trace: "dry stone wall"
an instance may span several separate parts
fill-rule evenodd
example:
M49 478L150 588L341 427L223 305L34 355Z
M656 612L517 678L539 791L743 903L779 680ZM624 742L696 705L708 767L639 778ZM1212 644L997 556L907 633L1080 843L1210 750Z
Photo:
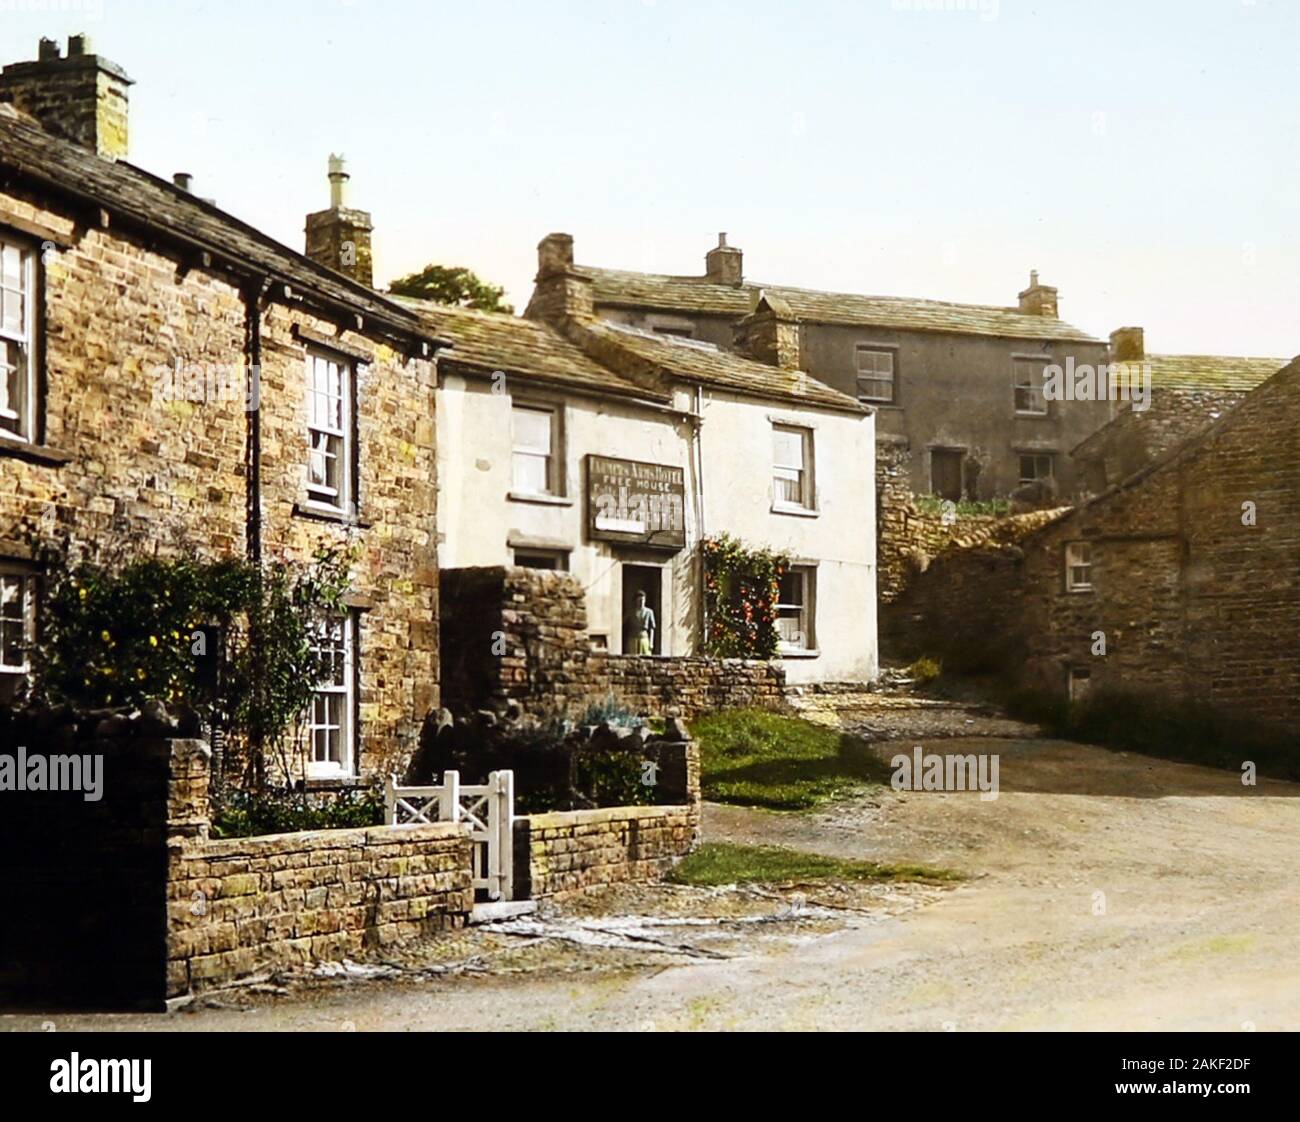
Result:
M641 657L590 650L583 585L568 574L514 567L485 567L442 571L442 623L443 703L453 710L465 711L517 700L527 712L578 716L590 704L610 696L635 713L649 716L674 715L688 716L738 705L780 710L786 706L784 670L772 663L754 660L725 660L702 657Z

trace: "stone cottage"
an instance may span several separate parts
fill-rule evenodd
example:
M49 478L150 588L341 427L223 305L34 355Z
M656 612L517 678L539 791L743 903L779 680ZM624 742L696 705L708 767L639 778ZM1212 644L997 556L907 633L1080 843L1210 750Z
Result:
M1292 362L1248 394L1211 427L1064 518L1024 545L1025 680L1033 686L1078 698L1099 687L1159 695L1181 701L1202 700L1253 723L1292 727L1300 716L1300 392L1300 361Z
M779 664L791 681L870 679L876 675L872 410L800 371L768 364L700 341L672 338L602 321L593 314L590 277L572 267L572 238L554 233L540 243L537 287L525 318L415 303L428 331L453 343L439 359L440 556L446 573L510 565L570 573L585 607L583 645L613 658L635 650L627 623L641 595L657 621L649 654L685 659L701 650L702 571L699 544L705 535L727 532L748 544L786 549L797 562L781 587ZM610 671L587 668L598 694ZM573 627L568 618L546 626ZM701 661L693 673L712 673Z
M1293 731L1300 714L1300 360L1294 359L1202 431L1103 493L1071 510L1041 513L1042 522L944 552L895 608L901 618L891 623L984 667L996 663L1032 690L1079 700L1100 689L1154 697L1170 703L1205 702L1251 726Z
M598 317L593 276L575 265L572 236L550 234L539 245L539 270L526 318L549 324L589 357L635 383L670 396L674 410L689 422L680 431L691 440L684 459L689 465L687 548L711 534L726 532L746 543L780 548L795 559L778 595L779 660L791 682L872 679L878 671L875 595L874 410L801 370L784 349L786 330L776 309L761 300L744 323L747 333L738 351L728 351L704 339L684 338ZM686 603L699 601L699 566L692 561L687 569L697 590Z
M434 350L439 344L417 316L347 276L316 264L190 192L187 177L163 180L127 161L129 77L74 36L64 57L57 44L43 39L38 60L6 66L0 76L0 584L0 691L11 696L27 670L26 649L40 627L43 559L116 561L141 555L251 558L269 564L309 559L319 546L351 544L357 551L348 611L324 627L318 641L337 656L340 673L318 693L310 718L307 774L314 783L339 784L386 771L415 744L421 717L438 704Z

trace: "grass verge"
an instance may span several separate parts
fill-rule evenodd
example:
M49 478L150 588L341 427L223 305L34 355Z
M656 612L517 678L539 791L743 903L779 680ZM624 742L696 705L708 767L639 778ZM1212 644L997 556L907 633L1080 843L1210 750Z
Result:
M757 710L730 710L701 717L691 723L692 734L700 743L702 794L711 801L784 810L803 810L889 782L890 771L863 740L798 717Z
M674 883L707 887L731 884L809 882L814 881L950 883L961 879L959 875L946 870L917 865L894 865L862 860L836 858L778 847L752 846L728 843L705 843L685 858L670 872L669 879Z

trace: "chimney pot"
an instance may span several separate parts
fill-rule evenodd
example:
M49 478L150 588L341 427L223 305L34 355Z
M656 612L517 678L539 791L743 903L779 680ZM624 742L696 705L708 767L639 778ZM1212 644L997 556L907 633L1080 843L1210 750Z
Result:
M328 160L328 177L330 185L330 208L306 215L306 255L318 263L347 275L369 288L373 286L372 231L371 216L366 212L345 207L345 188L349 179L344 156L331 153Z
M177 187L188 192L192 191L193 175L187 172L175 172L172 178L173 184Z
M59 43L46 37L40 40L37 60L7 64L0 73L0 98L37 121L47 133L77 144L111 160L128 155L128 88L133 83L123 70L110 61L92 54L88 37L80 34L68 37L68 58L61 57Z
M1029 287L1020 293L1018 297L1020 311L1026 314L1058 319L1058 293L1055 287L1042 285L1039 280L1039 272L1035 269L1030 271L1030 280Z
M706 279L712 283L739 286L743 283L743 253L739 248L728 246L726 232L721 232L718 236L718 245L706 254Z
M558 232L549 234L538 243L538 270L533 293L525 313L526 318L540 320L561 328L570 319L591 319L594 315L594 307L591 277L577 270L574 263L573 236Z
M346 161L342 155L330 154L328 164L328 177L330 185L330 207L336 209L345 206L346 186L350 177L346 170Z

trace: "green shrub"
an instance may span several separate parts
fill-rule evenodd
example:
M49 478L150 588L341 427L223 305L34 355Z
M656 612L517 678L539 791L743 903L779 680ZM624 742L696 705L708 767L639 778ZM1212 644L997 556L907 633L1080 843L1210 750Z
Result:
M348 789L327 800L311 801L303 792L271 788L260 792L232 792L214 814L211 831L214 837L242 837L325 829L361 827L383 824L385 808L383 794L375 788L361 790Z
M70 568L52 563L50 589L44 605L42 633L32 658L37 700L83 708L138 706L150 699L187 703L249 747L255 779L263 774L269 753L275 753L288 774L287 743L310 703L315 685L328 669L313 648L313 629L322 617L340 612L348 586L349 552L323 548L310 566L259 566L243 559L209 562L191 558L134 560L118 567L85 564Z
M942 673L942 661L928 656L922 656L906 668L906 674L918 684L925 684L938 678Z

